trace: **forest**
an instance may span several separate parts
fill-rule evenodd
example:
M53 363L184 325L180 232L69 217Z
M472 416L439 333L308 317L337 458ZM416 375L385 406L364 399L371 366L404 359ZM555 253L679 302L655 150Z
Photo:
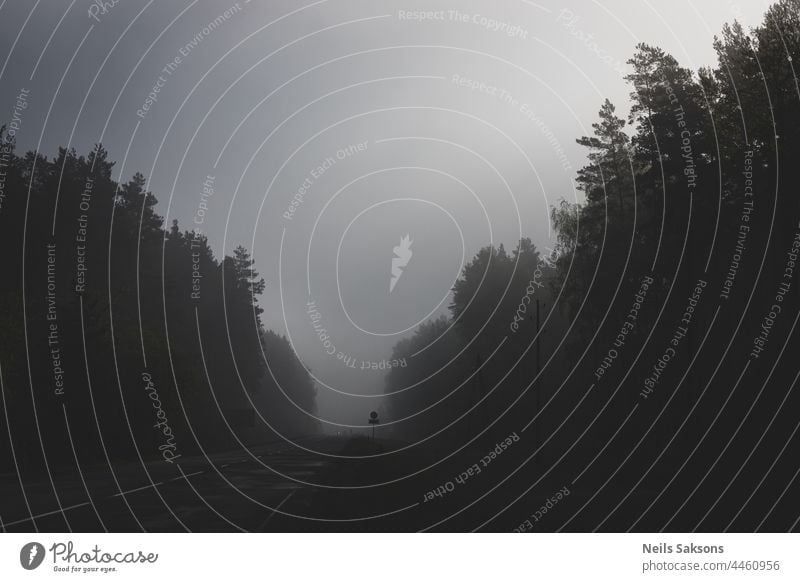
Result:
M155 210L158 198L146 190L146 178L138 173L123 184L111 178L114 165L100 144L85 156L62 147L53 159L31 152L17 154L14 139L0 132L5 148L5 194L0 221L4 276L0 279L0 341L3 347L2 404L7 416L1 420L17 454L3 447L4 467L18 465L25 474L39 474L49 467L74 466L76 454L89 467L106 459L163 459L170 462L181 456L209 452L315 432L315 386L307 370L285 338L263 327L258 297L266 287L245 247L234 248L233 255L216 259L202 232L182 231L175 220L168 227Z
M590 425L600 430L599 444L571 452L589 460L637 408L631 422L660 451L683 419L692 414L713 419L719 432L733 431L747 409L752 421L765 423L791 381L784 369L758 357L762 350L798 350L789 328L798 304L798 283L792 279L800 243L800 197L797 193L800 134L800 89L794 64L800 57L800 1L784 0L770 7L761 25L747 32L737 23L726 25L714 42L717 65L692 71L658 47L641 43L628 61L629 115L620 115L609 99L601 103L592 134L578 138L588 160L574 178L586 198L578 202L561 201L550 212L559 239L555 249L539 249L525 238L509 253L503 246L483 248L465 269L454 291L449 315L418 327L414 336L395 345L393 358L407 357L409 366L391 370L385 385L393 417L410 419L396 430L410 438L442 443L442 450L463 444L462 434L470 434L471 442L494 443L514 427L537 426L541 435L580 434ZM754 379L736 391L744 363L748 374L758 374L780 389L763 391L762 411L753 410ZM674 444L689 451L707 429L701 422L685 426ZM555 438L550 444L544 466L558 459L563 448ZM711 326L717 339L707 342Z
M449 313L425 323L395 346L390 358L409 362L388 372L384 392L395 438L443 452L468 443L491 447L514 431L533 425L540 443L551 442L542 462L557 460L571 440L553 436L595 427L598 444L574 452L584 466L638 407L633 426L662 446L677 424L691 413L710 416L732 430L742 414L719 415L718 410L752 411L753 390L736 390L743 365L785 388L786 382L762 351L797 350L797 339L788 332L799 299L794 270L800 241L800 198L797 194L800 135L800 95L794 63L800 59L800 0L782 0L768 10L761 25L747 32L737 22L726 26L714 42L718 64L694 72L654 45L639 44L629 62L630 113L621 117L611 101L602 101L592 135L578 137L588 160L575 177L585 200L556 204L550 218L559 238L555 249L538 249L530 239L482 248L464 269L453 290ZM238 246L231 256L215 257L203 233L163 222L145 177L137 172L128 182L115 181L107 151L99 144L85 156L64 147L51 159L39 152L18 152L13 138L2 132L4 195L0 212L0 243L4 249L0 296L2 431L10 436L2 461L28 474L100 459L172 458L314 433L315 387L308 370L284 337L264 328L258 297L266 288L247 249ZM767 391L755 414L765 423L783 394ZM707 428L696 422L681 432L677 444L691 446Z

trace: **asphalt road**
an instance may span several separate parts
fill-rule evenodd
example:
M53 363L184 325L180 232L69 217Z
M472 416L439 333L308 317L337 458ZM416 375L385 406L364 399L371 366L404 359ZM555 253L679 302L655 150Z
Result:
M255 446L251 450L181 458L170 464L160 460L143 464L131 463L114 467L113 473L107 468L52 476L58 496L48 476L23 484L26 502L22 500L19 481L14 473L0 475L0 495L7 501L16 498L19 502L10 507L3 502L2 527L4 531L171 531L243 531L293 530L293 523L304 521L292 515L307 515L315 490L313 486L330 468L335 459L299 449L284 442ZM345 439L333 437L312 437L299 441L303 447L335 456L342 448Z
M137 532L336 531L416 531L431 528L438 531L470 531L514 499L513 492L500 489L483 501L479 497L517 466L514 459L502 457L489 469L440 495L431 495L445 484L478 461L486 451L479 446L457 458L439 462L446 454L389 441L318 436L299 439L297 445L274 443L208 456L181 457L173 465L162 460L115 465L113 473L107 467L53 474L53 485L47 476L24 480L24 497L15 473L0 474L0 528L10 532ZM496 531L510 531L546 501L546 495L533 494L489 527ZM565 484L557 480L542 487L546 493L558 490ZM577 491L570 496L570 504L580 497Z

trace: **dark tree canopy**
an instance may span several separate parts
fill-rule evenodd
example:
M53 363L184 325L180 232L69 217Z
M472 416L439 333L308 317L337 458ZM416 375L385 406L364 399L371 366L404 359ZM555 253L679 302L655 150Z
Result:
M117 183L112 177L113 162L100 144L85 157L62 147L54 159L30 152L18 156L11 142L6 180L6 196L0 217L0 245L20 252L4 252L4 275L0 281L0 336L4 345L2 368L5 399L17 410L36 410L39 424L53 427L43 435L51 463L72 463L63 438L47 436L64 434L62 404L69 406L72 432L78 450L99 455L104 444L118 459L134 456L137 448L144 457L158 456L163 435L154 429L153 399L157 397L181 455L230 448L240 442L254 442L306 434L318 429L313 419L315 390L313 381L285 338L263 328L258 297L266 288L248 251L240 246L219 261L202 233L182 230L175 219L166 230L144 176L136 172L127 182ZM13 433L20 443L36 442L35 422L23 414L11 420ZM44 471L40 457L21 458L25 470ZM104 443L98 442L96 419ZM29 352L23 349L27 329ZM19 281L27 280L25 295ZM156 392L144 388L151 381ZM54 376L54 361L61 372Z

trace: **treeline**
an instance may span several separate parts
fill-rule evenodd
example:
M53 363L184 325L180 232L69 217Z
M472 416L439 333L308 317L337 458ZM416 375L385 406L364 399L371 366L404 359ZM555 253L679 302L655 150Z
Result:
M766 423L792 381L787 360L769 370L782 349L797 349L791 326L797 311L800 280L787 278L800 226L798 149L800 145L800 96L795 63L800 62L800 1L784 0L770 7L761 25L748 33L738 24L726 25L714 42L718 65L692 72L659 48L640 43L629 62L630 115L621 119L610 101L602 102L593 134L577 140L587 149L588 161L575 177L586 198L578 203L561 202L551 212L559 243L544 263L548 289L536 288L542 328L538 352L531 302L516 334L509 326L541 262L538 250L525 240L510 256L502 249L484 248L464 270L455 290L449 317L421 326L414 337L397 344L394 357L407 357L408 367L392 370L386 383L394 418L415 417L396 430L414 439L451 434L459 445L491 425L512 402L520 401L488 431L493 441L534 421L542 436L561 431L546 454L555 459L590 425L594 444L608 441L636 404L640 406L630 422L660 450L690 412L712 419L726 403L732 412L715 426L732 433L765 377L781 390L764 394L763 407L748 420ZM682 430L677 446L693 446L708 425L694 422ZM775 303L784 308L777 318L767 322L772 330L759 359L759 334ZM584 467L600 447L585 444L574 452ZM744 388L727 400L749 360ZM548 360L536 387L530 383ZM668 403L670 414L653 424Z
M0 279L0 365L2 369L2 432L11 436L2 440L3 467L13 469L12 446L23 471L38 472L49 466L74 466L73 446L82 463L106 463L105 459L165 458L218 450L253 442L314 432L314 383L285 338L263 328L257 299L265 285L242 246L220 260L215 257L204 235L191 231L181 232L176 221L167 229L154 209L157 201L140 173L123 184L112 179L113 163L100 145L86 156L62 148L53 160L31 152L17 156L14 141L0 133L4 149L5 196L0 214L3 275Z
M535 390L532 383L554 349L566 324L565 317L554 307L554 257L539 252L529 239L522 239L510 253L503 246L483 248L464 269L454 288L450 315L422 324L411 338L402 340L394 347L392 358L405 358L409 365L392 369L385 380L388 404L396 435L416 441L428 439L444 452L462 445L467 434L481 444L507 436L507 426L518 426L531 409L526 403L532 398L541 399L543 383L540 379ZM550 371L564 372L562 361L550 362ZM508 412L501 423L492 424L504 410Z

